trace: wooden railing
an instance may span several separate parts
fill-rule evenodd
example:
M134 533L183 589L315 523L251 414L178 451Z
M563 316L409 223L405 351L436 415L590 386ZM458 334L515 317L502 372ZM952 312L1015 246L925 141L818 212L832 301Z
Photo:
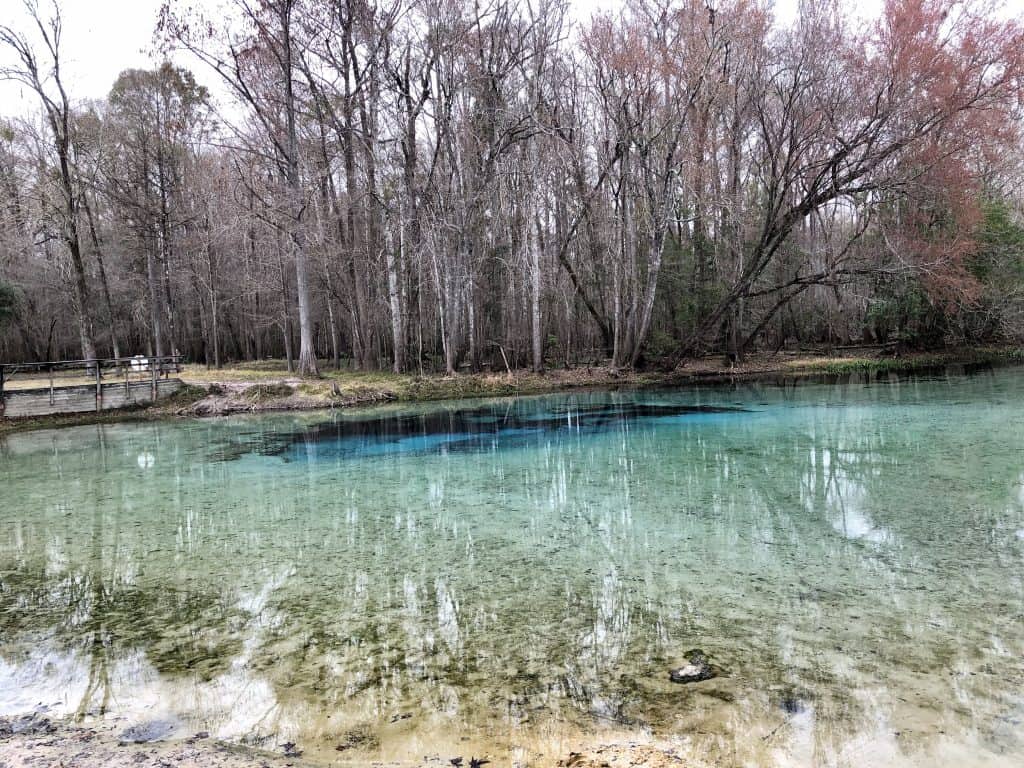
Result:
M127 391L134 375L135 381L144 381L148 378L151 383L153 401L157 399L159 379L181 371L182 355L156 356L139 356L129 357L0 364L0 413L2 413L6 386L18 375L40 379L41 388L49 386L51 403L61 380L79 379L71 384L95 383L98 410L102 409L103 383L123 380Z

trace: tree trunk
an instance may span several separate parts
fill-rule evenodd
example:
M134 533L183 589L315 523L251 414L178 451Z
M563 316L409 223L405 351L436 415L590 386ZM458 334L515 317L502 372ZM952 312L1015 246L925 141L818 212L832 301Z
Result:
M306 242L302 219L305 208L299 168L299 152L296 121L296 107L294 93L293 41L291 34L292 3L284 3L281 12L281 21L284 48L283 67L287 137L286 177L289 195L289 208L292 242L294 249L295 272L300 336L299 373L304 376L319 376L313 336L312 312L307 263Z
M389 299L391 315L391 325L393 349L393 369L395 373L401 373L405 367L405 342L404 319L401 298L399 268L397 262L401 257L401 248L397 255L393 246L391 230L389 227L386 236L385 253L386 257ZM400 230L400 241L404 240ZM400 223L400 228L404 225Z
M143 242L146 254L147 276L147 284L149 296L149 302L151 330L155 354L158 358L164 355L162 324L162 315L161 296L154 249L150 244Z
M109 329L113 358L121 358L121 353L119 343L119 335L109 287L109 282L106 271L101 245L97 232L93 215L92 208L89 204L87 195L83 192L82 201L86 214L91 241L95 252Z

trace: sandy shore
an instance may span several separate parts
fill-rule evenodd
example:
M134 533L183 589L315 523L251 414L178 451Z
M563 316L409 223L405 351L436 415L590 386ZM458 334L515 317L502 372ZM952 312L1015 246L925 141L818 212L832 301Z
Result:
M86 725L77 725L67 720L51 719L41 715L27 715L14 718L0 718L0 768L113 768L147 766L198 768L203 767L240 768L302 765L293 758L250 750L216 741L201 733L187 739L136 743L123 740L125 724L112 721Z
M359 766L363 764L340 757L328 760L308 758L292 744L277 745L274 751L264 751L218 740L202 732L186 737L160 738L158 734L138 733L117 719L82 724L38 714L0 719L0 768L217 768L320 768L325 765ZM631 768L637 766L660 768L687 765L671 745L648 742L623 742L598 744L530 765L536 768ZM427 756L417 765L423 768L482 768L485 764L497 768L506 762L488 756ZM374 768L412 768L412 765L374 761L365 764ZM527 764L512 764L519 768L527 768Z

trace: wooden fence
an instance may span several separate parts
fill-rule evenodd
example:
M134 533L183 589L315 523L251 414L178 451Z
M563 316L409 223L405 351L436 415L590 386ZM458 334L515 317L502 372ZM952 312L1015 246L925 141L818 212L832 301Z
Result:
M182 386L182 382L172 375L180 372L181 356L144 357L138 356L130 358L113 358L0 365L0 417L13 418L108 410L150 403L175 392Z

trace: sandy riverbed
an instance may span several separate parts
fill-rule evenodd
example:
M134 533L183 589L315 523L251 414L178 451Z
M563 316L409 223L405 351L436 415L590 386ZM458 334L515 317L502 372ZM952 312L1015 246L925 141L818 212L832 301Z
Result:
M148 734L137 734L118 718L83 724L38 714L0 719L0 768L231 768L319 768L325 765L358 766L343 756L327 761L307 758L292 744L277 745L276 751L259 750L217 740L204 733L135 743L132 739ZM596 744L542 761L528 763L539 768L632 768L636 766L659 768L688 765L671 745L665 743L622 741ZM417 765L423 768L481 767L487 765L498 768L498 761L492 761L485 755L427 755ZM407 765L372 762L373 768L413 768Z

